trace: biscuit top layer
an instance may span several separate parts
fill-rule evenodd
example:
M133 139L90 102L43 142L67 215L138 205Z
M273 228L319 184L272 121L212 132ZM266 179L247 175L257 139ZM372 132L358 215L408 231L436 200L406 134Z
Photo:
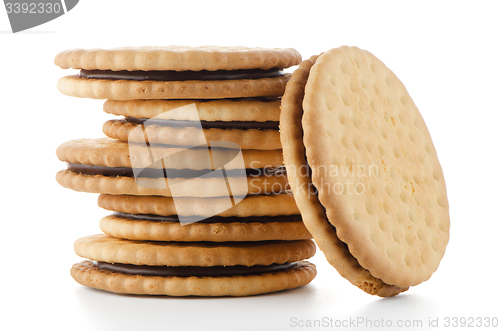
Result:
M234 266L239 265L246 266L280 264L297 262L314 256L316 250L314 241L308 240L249 242L196 242L134 241L115 238L107 235L99 234L81 238L75 241L74 245L75 253L80 256L91 260L112 263L159 266L198 266L202 267L223 266Z
M134 167L163 169L163 164L157 161L163 159L165 166L169 169L189 169L194 170L217 169L223 166L227 170L240 168L240 164L236 156L240 151L221 148L213 148L209 150L205 147L187 149L162 145L151 147L134 144L132 156L129 147L133 145L108 138L98 138L96 139L79 139L67 141L59 146L56 151L57 156L62 162L109 167ZM281 166L283 162L281 150L242 150L241 153L246 169L251 168L257 169Z
M300 54L294 49L289 48L281 49L207 46L201 47L168 46L164 47L129 47L110 49L75 49L64 51L58 54L54 61L56 65L64 69L111 70L127 70L131 71L138 70L168 70L183 71L190 70L194 71L205 70L213 71L218 70L257 69L285 68L299 64L301 60Z

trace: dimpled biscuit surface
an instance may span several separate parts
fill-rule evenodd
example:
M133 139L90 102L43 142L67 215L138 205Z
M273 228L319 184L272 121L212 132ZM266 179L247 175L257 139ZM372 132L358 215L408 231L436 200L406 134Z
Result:
M326 210L329 221L336 228L338 238L347 244L350 252L371 274L387 283L403 287L416 285L428 279L438 267L449 239L450 224L446 188L442 170L428 130L417 108L402 83L383 63L370 53L355 47L344 46L327 52L320 56L312 68L305 90L303 125L307 160L312 170L312 181L318 192L319 200Z
M300 63L302 57L295 49L287 48L250 48L238 46L229 47L211 46L192 47L172 45L173 46L154 47L150 46L142 47L125 47L110 49L73 49L60 52L54 60L55 64L61 68L110 70L174 70L178 71L189 70L197 71L202 70L222 70L255 69L286 68Z
M335 228L329 223L324 209L315 193L311 189L312 183L308 171L304 171L307 167L303 137L302 119L303 115L303 101L306 83L311 69L319 56L314 56L307 60L303 61L294 72L285 92L282 103L282 110L280 118L281 138L283 149L284 162L286 166L289 183L304 223L328 261L338 271L340 275L348 280L353 284L369 294L385 297L394 296L409 289L407 287L403 288L385 283L381 280L373 277L368 271L360 266L358 262L350 253L347 246L338 238Z

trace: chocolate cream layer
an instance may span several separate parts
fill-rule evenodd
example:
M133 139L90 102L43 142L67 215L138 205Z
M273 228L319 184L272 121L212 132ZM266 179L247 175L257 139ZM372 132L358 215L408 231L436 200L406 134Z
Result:
M180 267L176 266L152 266L136 265L116 263L98 262L94 261L93 263L95 267L101 270L106 270L112 272L124 274L148 276L173 277L191 277L189 276L203 277L245 276L267 273L285 271L294 267L297 263L273 264L266 266L257 265L255 266L216 266L208 267L184 266Z
M203 176L206 178L213 176L220 176L220 174L210 169L197 170L187 169L163 169L143 168L137 176L137 177L158 178L191 178ZM78 174L91 175L98 175L115 177L117 176L134 177L134 171L132 168L124 167L110 167L90 165L70 163L67 163L67 169ZM253 176L263 176L282 175L284 171L283 167L278 167L276 168L267 168L233 169L225 170L226 176L230 177Z
M142 118L126 117L126 121L131 123L143 125L154 125L170 127L198 127L200 122L203 129L210 129L214 128L219 129L235 129L246 130L250 129L269 130L279 130L279 122L275 121L258 122L256 121L202 121L196 122L192 121L180 120L152 119Z
M225 70L209 71L205 70L197 71L126 71L98 70L86 70L82 69L79 74L79 77L89 79L125 80L143 81L147 80L154 81L178 81L201 80L231 80L254 79L270 78L279 77L284 75L284 70L277 68L266 70L257 69L237 70Z
M238 217L228 217L214 216L201 220L196 216L192 217L193 222L210 223L259 223L282 222L302 221L301 215L287 215L283 216L260 216ZM167 221L172 222L179 222L179 219L177 215L165 216L146 214L132 214L117 212L112 215L122 218L132 220L142 221L165 222ZM189 222L190 217L183 217L183 222Z

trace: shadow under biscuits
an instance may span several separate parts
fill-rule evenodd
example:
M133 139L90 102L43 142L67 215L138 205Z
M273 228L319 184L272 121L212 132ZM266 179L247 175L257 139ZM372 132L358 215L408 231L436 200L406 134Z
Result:
M409 328L428 328L429 319L435 318L439 312L436 303L428 298L411 293L401 293L400 295L388 298L376 298L362 307L362 308L351 315L355 318L358 317L373 321L379 321L383 318L385 320L389 320L395 325L391 326L395 328L397 320L403 323L413 323ZM407 327L405 324L401 327Z
M317 299L318 289L314 287L314 283L294 289L272 293L246 297L183 297L151 296L118 294L81 286L74 290L76 305L82 313L81 324L85 324L94 329L105 329L136 330L148 326L165 326L161 329L180 329L175 327L183 326L183 329L193 329L196 325L203 329L213 329L216 325L218 330L241 329L237 326L265 324L276 329L289 325L289 318L303 314L313 314L307 309L314 309L314 303Z

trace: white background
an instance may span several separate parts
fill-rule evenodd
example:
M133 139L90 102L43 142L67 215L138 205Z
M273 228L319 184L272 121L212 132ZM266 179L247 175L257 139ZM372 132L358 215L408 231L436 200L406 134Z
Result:
M500 201L499 157L500 89L499 7L496 2L397 2L269 1L114 1L82 0L71 12L53 21L22 33L12 34L4 8L0 6L0 48L1 170L2 182L0 296L2 303L0 330L12 324L19 329L85 330L138 329L177 330L181 328L197 330L271 330L298 329L292 321L330 318L337 320L367 318L373 321L422 320L426 329L429 318L437 319L442 327L446 317L500 317L498 264L500 219L498 208ZM233 45L296 48L305 58L344 44L366 48L386 63L404 83L420 110L432 135L444 172L449 194L452 227L449 246L439 269L430 280L395 298L382 299L365 294L340 277L319 252L311 261L317 264L319 275L309 286L287 292L246 298L154 298L117 295L81 287L69 275L70 266L82 259L73 254L72 242L79 237L100 232L97 221L108 213L97 206L97 195L75 192L59 187L54 176L64 165L55 156L56 147L68 139L101 137L101 125L111 117L102 111L102 101L65 97L56 90L57 78L70 73L55 66L52 59L58 52L72 48L169 45Z

